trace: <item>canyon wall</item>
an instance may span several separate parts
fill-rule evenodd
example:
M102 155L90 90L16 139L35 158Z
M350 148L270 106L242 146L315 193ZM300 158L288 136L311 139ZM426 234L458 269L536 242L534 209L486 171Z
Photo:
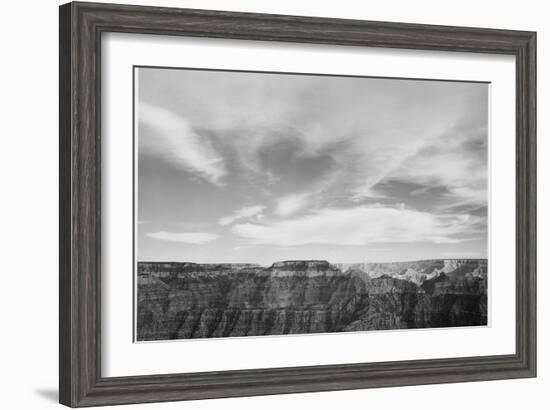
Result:
M336 332L412 328L487 325L487 260L437 260L430 261L401 262L394 264L366 264L332 265L325 261L293 261L277 262L267 268L249 264L211 264L138 262L137 320L137 341L152 340Z

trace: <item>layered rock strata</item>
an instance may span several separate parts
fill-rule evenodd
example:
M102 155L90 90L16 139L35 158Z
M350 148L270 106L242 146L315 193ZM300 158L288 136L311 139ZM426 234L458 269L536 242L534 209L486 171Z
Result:
M268 268L250 264L211 264L142 262L138 263L137 319L137 340L155 340L292 334L458 326L478 326L487 324L487 260L435 260L383 264L361 264L333 265L325 261L291 261L277 262Z

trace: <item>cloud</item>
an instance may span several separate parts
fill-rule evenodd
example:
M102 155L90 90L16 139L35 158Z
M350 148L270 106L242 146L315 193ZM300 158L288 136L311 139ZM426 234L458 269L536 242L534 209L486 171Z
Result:
M178 242L190 244L205 244L214 240L220 236L212 233L204 232L172 232L160 231L158 232L148 233L144 235L154 239L173 242Z
M210 131L209 138L233 148L234 160L249 174L263 174L267 186L282 177L266 166L263 155L279 142L296 148L288 162L288 168L300 163L300 158L325 155L331 158L331 173L336 175L326 184L327 189L356 199L382 197L374 187L394 174L407 181L415 182L428 180L432 183L457 185L454 176L469 175L465 170L468 160L475 160L456 141L472 141L471 131L487 125L487 85L436 81L412 81L281 75L258 73L227 73L187 70L144 70L140 71L140 83L156 90L170 89L162 98L175 99L170 106L177 107L194 125ZM438 155L429 155L429 148L437 144L441 142ZM442 153L458 150L454 158L444 158ZM487 153L486 146L478 145L474 149ZM328 174L319 172L318 178L327 179ZM225 167L218 167L218 173L225 173ZM296 182L303 178L297 170ZM460 168L453 177L453 168ZM292 189L307 190L305 186ZM231 167L237 167L237 163L230 163ZM216 182L223 178L214 176ZM486 130L482 139L486 141ZM457 195L457 200L465 199Z
M309 194L291 194L278 199L275 209L276 214L281 217L287 217L294 214L307 206L309 202Z
M442 196L446 201L445 209L468 204L488 205L488 162L486 141L487 137L486 127L465 130L451 129L439 138L426 141L422 147L406 158L396 167L388 172L387 178L415 183L421 185L426 189L433 187L444 187L448 192ZM423 188L412 192L413 195L423 194Z
M223 158L216 153L209 140L195 131L188 120L170 111L145 102L139 101L138 114L139 121L153 129L154 135L146 139L140 135L140 148L161 155L176 165L205 179L215 185L223 185L222 179L227 173ZM154 137L162 139L162 141L156 141Z
M225 244L249 246L252 259L258 258L256 244L287 246L317 243L339 250L339 245L379 242L403 242L408 245L390 245L414 248L417 241L427 248L438 248L427 243L455 243L472 237L480 240L458 244L455 248L480 246L486 238L488 85L438 81L409 81L357 78L283 75L256 73L139 69L139 97L160 105L149 110L157 120L142 119L148 139L147 151L159 154L192 174L182 173L166 181L173 193L185 190L189 198L205 198L212 206L197 207L196 203L179 196L177 201L158 203L157 208L193 215L209 224L192 228L180 226L174 230L216 232L220 225L228 227L236 236L224 236L224 243L214 242L216 258ZM225 186L224 190L207 190L208 186L188 183L197 178ZM144 190L151 199L164 187L144 185ZM243 200L266 204L267 208L255 209L258 205L242 208ZM173 129L185 137L175 139ZM385 205L366 206L377 200ZM402 209L390 203L405 203ZM160 106L171 109L159 113ZM155 172L144 167L140 171Z
M236 221L256 216L261 218L261 214L265 207L261 205L256 205L254 206L244 207L235 211L232 215L226 216L219 219L219 224L223 226L230 225Z
M481 233L479 225L482 219L476 216L460 214L445 214L439 215L405 208L400 204L397 208L379 205L361 206L346 209L328 208L319 210L302 217L268 224L243 223L235 225L232 229L233 233L255 244L290 246L313 244L352 245L365 245L371 243L411 243L420 242L443 243L455 243L479 237Z

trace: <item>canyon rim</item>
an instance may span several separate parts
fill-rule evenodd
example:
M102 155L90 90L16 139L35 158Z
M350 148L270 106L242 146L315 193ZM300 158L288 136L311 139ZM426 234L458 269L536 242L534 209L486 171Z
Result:
M489 83L480 82L285 73L135 66L134 71L134 267L134 334L137 342L166 340L477 326L489 324L488 291L488 221Z

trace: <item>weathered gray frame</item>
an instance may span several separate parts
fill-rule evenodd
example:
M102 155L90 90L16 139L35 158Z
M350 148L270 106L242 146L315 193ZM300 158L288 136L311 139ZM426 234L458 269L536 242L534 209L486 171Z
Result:
M532 32L273 15L88 3L70 3L60 7L60 326L60 402L72 407L319 391L532 377L536 374L536 33ZM517 229L516 302L516 353L509 355L320 366L107 378L101 376L100 298L101 292L101 160L100 91L101 33L119 32L343 45L504 54L516 57L516 225Z

